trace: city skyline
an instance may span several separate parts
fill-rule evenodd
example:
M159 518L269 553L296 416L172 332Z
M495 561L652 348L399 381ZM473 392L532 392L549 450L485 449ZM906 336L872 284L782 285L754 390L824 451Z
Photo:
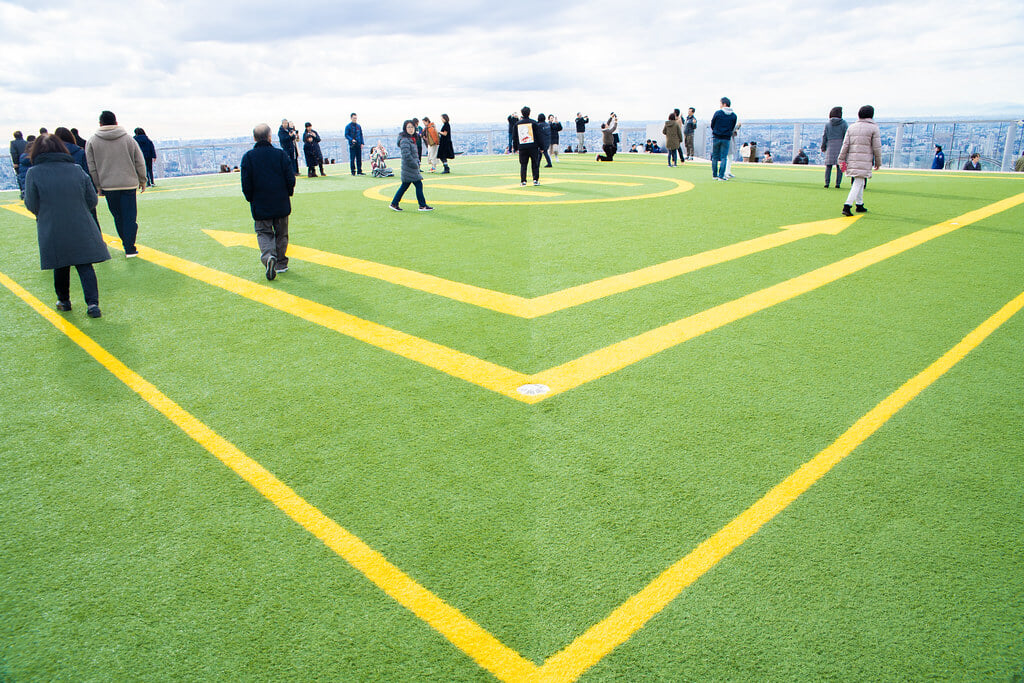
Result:
M393 7L309 1L297 13L265 0L203 4L189 0L179 2L107 3L102 12L79 0L50 0L36 3L0 2L0 24L8 54L0 68L1 118L6 126L33 132L40 126L74 125L87 135L102 109L112 109L126 127L143 126L154 139L190 139L246 135L255 122L312 121L322 130L340 129L354 110L367 128L389 128L405 117L451 113L453 123L499 121L523 104L558 113L564 121L580 110L598 119L613 109L625 120L659 120L670 108L693 106L709 118L722 95L729 95L744 118L818 118L836 104L853 114L861 103L874 103L880 119L907 116L1022 118L1024 107L1017 85L1024 80L1024 48L1018 38L1024 25L1024 6L998 1L975 7L939 0L912 5L870 1L848 7L824 8L814 3L750 4L727 8L703 0L672 6L645 1L628 7L606 2L483 4L456 1L395 16Z

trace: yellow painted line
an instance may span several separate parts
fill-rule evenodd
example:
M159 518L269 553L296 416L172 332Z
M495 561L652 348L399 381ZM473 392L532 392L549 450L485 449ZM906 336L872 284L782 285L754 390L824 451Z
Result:
M530 196L551 197L561 196L565 193L549 192L533 189L532 186L525 188L519 184L506 186L484 187L444 183L436 186L437 189L454 190L482 193L506 195L530 197ZM401 184L397 182L386 185L378 186L381 190L388 188L398 187Z
M780 231L734 244L576 286L533 298L520 297L445 279L410 270L291 244L288 253L289 257L373 278L514 316L531 319L692 272L820 234L837 234L861 217L837 218L783 227ZM258 248L255 234L212 230L203 231L224 246L243 246L254 249Z
M23 216L30 218L34 220L37 217L27 209L22 202L20 202L0 205L3 208Z
M0 282L96 360L111 373L205 449L231 469L277 507L365 576L389 596L439 632L481 666L503 681L525 680L537 669L536 665L503 644L487 631L414 580L353 534L322 513L261 465L160 391L157 387L132 370L77 327L48 307L6 275L0 272Z
M572 681L627 640L687 588L784 510L916 397L976 348L990 335L1024 307L1024 292L1013 299L920 373L909 380L863 416L830 445L769 491L766 495L664 572L643 589L561 651L547 660L532 680L539 681Z
M289 243L288 257L317 264L385 281L402 286L446 297L458 301L519 317L530 317L530 300L520 297L452 281L414 271L300 246ZM203 231L224 246L241 246L258 249L256 234L213 230Z
M517 206L540 205L567 205L629 201L662 197L681 193L693 189L694 185L687 181L670 177L640 176L629 174L569 172L587 176L604 176L637 178L662 182L674 185L669 190L636 195L599 198L538 201L454 201L429 199L430 205L477 206ZM362 193L366 197L373 200L390 202L393 197L381 192L385 189L397 187L398 183L391 183L384 185L376 185L368 188ZM447 178L439 177L429 184L428 190L444 187ZM495 177L509 178L507 173L485 174L470 176L474 178ZM541 188L545 183L545 177L541 178ZM555 181L559 176L553 176L550 180Z
M147 189L143 195L148 194L156 194L170 192L177 192L191 190L197 190L227 187L241 187L241 182L238 178L235 182L204 185L196 185L181 187L172 187L168 188L158 187L154 189Z
M147 247L138 245L139 258L335 331L358 340L512 398L523 399L515 389L525 383L527 376L504 367L452 349L360 318L268 286L259 284ZM120 249L120 240L104 233L103 238L110 247Z
M530 382L548 385L552 391L528 402L535 402L594 380L705 333L825 285L960 228L1024 203L1024 192L1014 196L907 235L802 275L598 350L559 366L541 372L531 377Z
M373 323L302 298L145 247L139 247L140 258L333 330L524 403L536 403L604 376L710 331L825 285L933 239L1023 203L1022 193L865 251L832 264L592 352L574 360L532 375L527 375L432 342ZM516 389L525 384L543 384L550 388L545 394L522 395ZM118 249L119 240L104 234L107 244Z

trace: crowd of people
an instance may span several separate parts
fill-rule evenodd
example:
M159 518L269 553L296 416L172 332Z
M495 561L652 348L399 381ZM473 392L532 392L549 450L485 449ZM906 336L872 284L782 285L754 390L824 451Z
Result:
M93 265L111 258L100 232L96 208L99 196L104 196L127 258L139 255L135 243L138 229L136 192L152 185L152 159L156 158L155 148L142 128L135 128L135 137L130 137L111 111L103 111L99 117L99 128L87 142L72 128L58 127L52 134L42 127L38 135L25 138L19 130L15 132L11 150L19 180L19 188L27 209L36 215L41 268L52 271L58 311L71 311L70 268L75 267L81 283L89 317L100 318L98 283Z
M111 258L101 234L96 209L99 197L104 197L127 259L139 255L135 243L138 230L136 193L154 185L153 162L157 157L155 146L141 127L130 137L111 111L102 111L96 133L86 142L75 128L58 127L52 134L42 127L37 136L15 131L9 147L24 205L36 216L41 268L52 271L58 311L71 311L70 267L77 268L89 317L101 317L97 279L93 265ZM279 147L272 146L270 125L260 124L253 129L254 146L242 158L240 168L242 191L251 208L261 259L268 281L288 270L288 223L297 174L300 141L309 177L325 176L320 134L307 121L301 135L289 119L282 119L278 132ZM860 107L856 123L847 124L841 107L831 108L820 142L824 159L824 188L831 187L834 167L836 189L841 187L844 174L851 179L851 187L842 209L843 216L866 212L863 195L869 178L882 164L881 138L871 105ZM401 183L388 207L402 212L401 201L410 186L414 187L419 211L433 211L424 194L421 161L425 147L431 174L440 162L444 174L451 173L449 161L455 158L449 115L442 113L440 129L427 117L404 120L397 143L401 156ZM540 170L558 161L561 125L556 116L540 114L532 120L530 107L509 116L509 151L519 155L521 185L526 187L528 169L534 185L540 185ZM712 135L711 172L716 182L732 179L730 151L742 124L725 96L709 122ZM677 108L669 114L662 128L666 147L648 139L644 151L666 154L669 168L694 158L695 108L689 108L685 118ZM351 175L362 176L363 131L354 111L344 132L348 146ZM617 115L613 112L601 124L603 154L596 154L596 162L612 162L619 144ZM388 176L385 148L379 139L371 154L374 176ZM589 117L578 111L574 121L577 137L576 153L586 153L585 135ZM932 169L946 168L942 146L936 145ZM962 170L981 170L980 155L974 152ZM792 163L809 164L808 156L801 147ZM748 159L753 153L753 143L743 146ZM763 160L771 164L771 152L765 150ZM1024 170L1024 159L1020 159L1015 170Z

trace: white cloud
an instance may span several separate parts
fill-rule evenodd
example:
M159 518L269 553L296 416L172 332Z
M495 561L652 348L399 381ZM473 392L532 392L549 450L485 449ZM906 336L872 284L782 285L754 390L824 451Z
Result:
M1024 4L997 0L978 7L942 0L914 4L866 1L847 6L795 1L730 5L704 0L685 3L550 2L482 3L457 0L435 5L356 4L314 0L293 6L278 1L220 2L138 0L98 4L79 0L42 0L30 3L0 2L0 22L6 57L0 65L0 119L9 127L32 129L66 123L90 130L100 109L112 109L129 125L143 125L156 137L204 137L246 133L257 120L314 120L322 130L339 129L354 109L368 128L391 126L412 115L451 113L454 122L498 122L523 104L567 118L580 109L599 117L614 108L624 119L659 119L673 107L693 106L708 116L721 95L729 95L741 116L767 118L821 117L835 103L852 110L866 101L876 105L880 117L928 112L952 116L983 113L985 103L1017 99L1024 72L1024 47L1018 38L1024 25Z

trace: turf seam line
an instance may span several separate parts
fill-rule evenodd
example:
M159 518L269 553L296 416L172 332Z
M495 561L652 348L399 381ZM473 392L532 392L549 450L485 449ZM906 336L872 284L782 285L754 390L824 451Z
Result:
M907 381L859 419L831 444L773 488L759 500L617 608L606 618L589 629L561 651L547 660L538 671L534 681L572 681L628 639L686 589L778 515L879 429L911 401L963 359L989 336L1024 307L1024 293L1021 293L970 332L959 342L922 371Z
M522 680L533 674L537 666L499 641L487 631L414 580L353 534L325 515L257 462L164 394L154 385L132 370L80 329L59 315L1 271L0 282L155 409L254 488L270 502L313 535L392 598L440 633L484 668L503 680Z

